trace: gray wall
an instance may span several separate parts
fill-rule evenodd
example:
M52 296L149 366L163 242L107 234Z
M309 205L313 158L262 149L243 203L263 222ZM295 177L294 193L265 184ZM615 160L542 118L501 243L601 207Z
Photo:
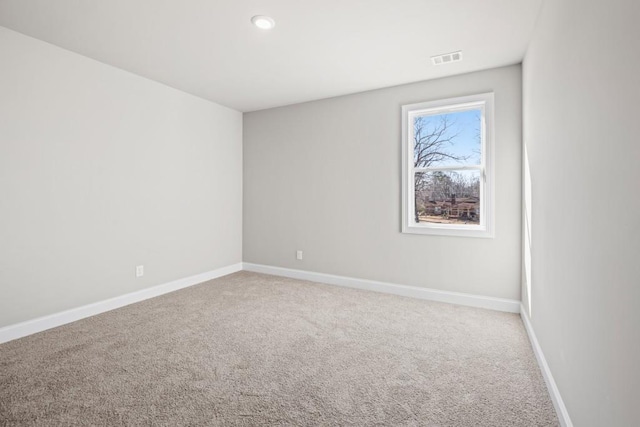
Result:
M531 321L573 422L577 426L625 426L640 425L638 390L640 386L640 312L637 307L640 300L640 229L638 225L640 210L640 124L638 103L640 99L640 58L638 53L640 2L618 0L606 1L555 0L546 2L540 16L535 36L524 61L524 140L527 146L531 175L532 201L532 240ZM525 293L525 307L530 304Z
M242 207L242 117L239 113L0 27L0 289L0 327L222 267L241 261ZM135 279L135 265L145 265L145 277Z
M521 219L521 66L503 68L244 114L244 222L243 259L248 262L438 289L514 299L520 299ZM496 238L489 239L400 234L401 167L401 105L484 92L495 91L496 117ZM304 259L297 262L295 255L297 249L304 250Z

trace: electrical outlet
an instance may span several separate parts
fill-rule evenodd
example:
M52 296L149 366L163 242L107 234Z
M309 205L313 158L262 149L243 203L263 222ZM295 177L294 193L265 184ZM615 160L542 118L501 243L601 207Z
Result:
M297 260L302 260L303 258L303 251L299 250L296 252L296 256Z
M136 277L142 277L144 274L144 266L142 265L138 265L140 266L136 266Z

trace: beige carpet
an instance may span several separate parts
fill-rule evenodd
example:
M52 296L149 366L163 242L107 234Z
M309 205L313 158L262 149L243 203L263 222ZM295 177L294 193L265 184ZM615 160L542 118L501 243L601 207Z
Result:
M0 345L0 425L213 425L246 426L262 425L445 426L556 426L558 422L522 324L518 315L392 296L246 272L242 272L34 335Z

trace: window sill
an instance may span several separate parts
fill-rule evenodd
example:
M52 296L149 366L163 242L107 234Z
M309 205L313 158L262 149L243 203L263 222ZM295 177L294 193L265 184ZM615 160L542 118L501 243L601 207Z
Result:
M466 237L483 238L494 238L494 233L485 227L471 226L467 227L459 226L438 226L432 225L410 226L404 225L401 233L410 234L430 235L441 236Z

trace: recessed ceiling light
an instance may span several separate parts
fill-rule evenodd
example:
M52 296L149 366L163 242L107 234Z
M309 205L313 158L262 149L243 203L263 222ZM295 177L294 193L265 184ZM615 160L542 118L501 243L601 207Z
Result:
M256 15L251 18L251 22L258 28L266 30L271 29L275 26L275 22L271 17L260 15Z
M441 65L447 63L456 62L462 60L462 51L458 51L435 56L431 57L432 61L434 65Z

